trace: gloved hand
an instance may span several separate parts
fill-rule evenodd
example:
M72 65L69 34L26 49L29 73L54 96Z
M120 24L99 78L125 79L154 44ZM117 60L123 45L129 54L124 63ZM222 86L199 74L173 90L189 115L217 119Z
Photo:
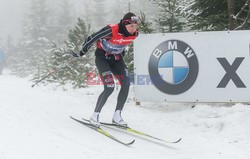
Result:
M82 50L78 53L74 51L72 51L72 55L75 57L79 57L85 55L85 51L84 53Z

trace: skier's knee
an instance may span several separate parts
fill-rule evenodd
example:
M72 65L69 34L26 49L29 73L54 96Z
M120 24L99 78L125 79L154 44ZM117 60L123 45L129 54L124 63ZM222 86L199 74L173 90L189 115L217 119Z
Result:
M108 72L104 72L102 73L103 79L103 81L104 85L108 88L114 88L115 86L115 84L112 72L110 71L106 71Z

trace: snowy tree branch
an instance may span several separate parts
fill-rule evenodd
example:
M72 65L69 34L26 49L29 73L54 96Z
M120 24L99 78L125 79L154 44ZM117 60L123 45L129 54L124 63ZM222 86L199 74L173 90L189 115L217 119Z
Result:
M234 19L243 21L241 25L235 28L235 30L241 29L243 27L245 27L243 26L247 24L245 23L250 23L249 19L250 17L250 0L247 0L245 4L238 13L234 16L233 17ZM241 18L239 17L243 11L244 11L248 12L246 18L244 19L245 18ZM248 11L246 8L248 5Z

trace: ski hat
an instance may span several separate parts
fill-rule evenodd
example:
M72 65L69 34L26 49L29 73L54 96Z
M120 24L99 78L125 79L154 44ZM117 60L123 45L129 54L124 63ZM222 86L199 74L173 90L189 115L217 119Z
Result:
M134 13L130 12L126 13L128 14L125 14L122 20L122 22L124 25L133 24L131 23L136 23L137 24L139 20L139 19Z

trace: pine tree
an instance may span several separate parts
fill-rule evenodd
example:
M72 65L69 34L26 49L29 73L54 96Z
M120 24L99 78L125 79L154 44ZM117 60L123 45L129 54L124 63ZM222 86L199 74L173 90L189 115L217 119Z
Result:
M40 62L47 58L48 54L47 49L49 48L50 40L48 36L49 34L48 19L50 13L47 6L46 1L47 0L32 0L31 2L30 9L29 13L26 15L27 19L24 23L23 34L19 44L18 45L18 52L16 52L16 56L15 56L17 63L14 64L14 68L13 73L20 76L25 76L33 74L37 74L39 77L41 69Z
M229 28L229 19L228 0L194 0L194 4L191 8L192 11L198 10L199 14L190 18L193 25L192 29L195 30L200 30L204 31L211 30L215 31L224 30L228 30ZM246 1L244 0L235 0L234 7L234 12L235 14L239 12L242 7L243 6L244 6ZM243 29L249 29L250 27L249 22ZM243 17L247 17L248 12L246 12L241 15Z
M81 58L79 58L75 61L71 63L66 67L55 74L46 80L52 82L57 82L61 85L66 85L64 84L70 83L75 87L73 88L78 88L85 87L86 85L86 78L88 73L92 72L93 68L93 56L94 58L93 48L88 51L87 55ZM90 33L90 26L87 27L85 23L82 19L78 18L78 19L77 23L75 27L69 31L68 35L68 39L62 47L61 45L61 47L56 44L54 44L51 50L52 55L50 59L49 65L50 69L55 67L72 58L72 54L70 53L74 50L75 51L79 51L84 41ZM48 69L44 70L44 74L50 70Z
M157 23L161 32L176 32L183 31L184 28L186 23L185 20L177 10L178 6L181 4L181 0L167 0L169 1L163 0L151 0L152 3L157 5L159 9L159 12L158 17L156 20Z
M234 26L233 29L238 30L242 29L247 30L249 30L250 28L250 0L245 0L245 4L240 7L242 8L238 9L239 7L239 3L236 8L235 5L236 7L237 2L239 1L237 0L238 1L230 0L231 1L235 3L236 3L236 4L233 4L234 7L231 8L234 9L234 13L231 17L230 13L230 9L228 9L229 11L229 29L230 27L230 20L234 21L235 20L236 26L235 24L235 28ZM228 8L230 8L231 7L229 1L228 4ZM234 20L233 20L232 19L234 19Z
M195 0L195 4L192 6L192 10L199 10L200 14L192 18L191 22L195 23L193 24L195 25L191 28L194 30L200 30L204 31L211 30L225 30L227 27L228 16L227 13L227 0L219 0L221 1L213 0Z
M153 32L153 30L151 26L152 26L152 22L148 21L146 18L146 17L145 13L141 12L140 15L140 22L138 26L139 30L139 32L141 32L145 34L148 34Z
M17 62L14 57L15 57L16 47L14 43L14 39L10 34L7 38L5 46L5 53L6 63L6 67L7 67L11 68L12 64Z

